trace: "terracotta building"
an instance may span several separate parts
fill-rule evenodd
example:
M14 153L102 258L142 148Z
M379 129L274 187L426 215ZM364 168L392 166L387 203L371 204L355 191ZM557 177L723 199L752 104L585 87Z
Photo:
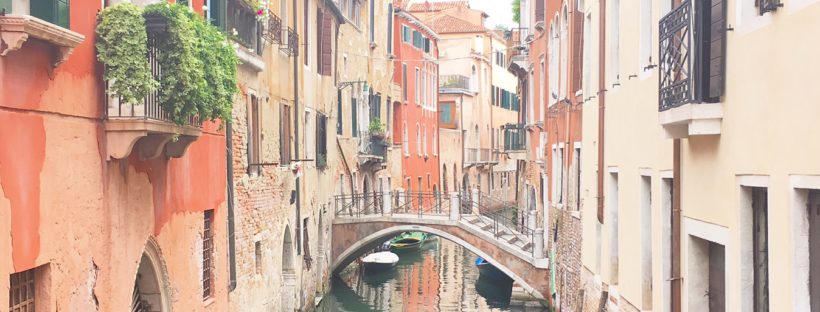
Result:
M394 104L393 129L393 143L401 145L402 188L408 192L419 193L436 193L440 191L438 122L438 56L439 50L438 43L439 35L416 17L399 7L394 14L394 45L395 53L393 82L401 86L401 101Z
M122 311L141 305L149 311L187 310L226 311L230 279L226 254L228 237L226 181L225 132L213 122L177 124L159 114L152 114L149 110L158 109L158 102L147 100L136 108L108 96L95 49L96 13L102 9L100 1L53 1L54 6L35 6L33 1L2 2L5 13L0 18L0 156L0 234L0 278L9 291L0 291L0 301L11 310ZM200 14L203 1L193 1L191 6Z

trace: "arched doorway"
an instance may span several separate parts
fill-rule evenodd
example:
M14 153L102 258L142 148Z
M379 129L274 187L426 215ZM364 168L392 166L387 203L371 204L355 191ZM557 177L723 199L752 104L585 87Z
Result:
M282 307L282 311L294 311L294 304L296 301L296 277L294 265L293 246L290 226L286 226L284 233L282 248L282 263L281 270L282 282L281 299L280 306Z
M161 312L170 311L170 304L168 300L167 279L167 272L160 256L158 245L153 239L149 239L139 263L132 293L131 311L136 312Z
M447 180L447 169L446 164L442 166L443 175L442 173L443 180L442 178L443 188L443 193L448 195L449 191Z

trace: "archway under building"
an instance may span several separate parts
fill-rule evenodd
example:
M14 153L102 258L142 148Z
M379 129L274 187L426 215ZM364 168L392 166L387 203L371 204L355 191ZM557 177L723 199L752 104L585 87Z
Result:
M169 298L167 270L161 257L161 253L157 242L153 238L149 238L140 260L137 271L132 292L131 311L136 312L162 312L171 311Z

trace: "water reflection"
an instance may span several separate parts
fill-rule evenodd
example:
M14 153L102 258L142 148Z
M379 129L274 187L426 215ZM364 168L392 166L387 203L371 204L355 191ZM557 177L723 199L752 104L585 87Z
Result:
M474 264L476 255L456 244L444 239L435 238L424 244L420 251L400 254L400 259L395 270L364 274L349 274L333 279L332 290L318 307L318 311L479 311L516 311L520 310L510 306L512 283L508 281L500 281L480 276Z

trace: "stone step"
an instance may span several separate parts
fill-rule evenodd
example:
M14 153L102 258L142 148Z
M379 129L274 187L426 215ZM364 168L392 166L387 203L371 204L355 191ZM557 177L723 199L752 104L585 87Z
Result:
M476 224L482 222L481 218L472 218L471 220L470 218L468 222L472 224Z
M526 243L523 247L522 245L522 250L526 251L530 251L531 247L532 249L532 244L530 243Z
M493 229L493 225L489 224L486 224L482 226L481 229L485 231L489 231Z
M514 244L519 241L518 237L516 236L512 236L511 238L507 240L508 243L513 244Z

